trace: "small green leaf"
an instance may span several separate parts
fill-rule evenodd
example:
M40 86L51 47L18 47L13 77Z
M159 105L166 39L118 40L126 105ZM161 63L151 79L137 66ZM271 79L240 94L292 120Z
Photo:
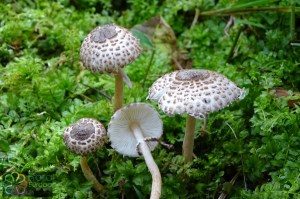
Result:
M131 32L138 38L139 38L141 45L146 48L152 48L154 47L152 43L148 37L147 35L140 31L136 29L131 29Z

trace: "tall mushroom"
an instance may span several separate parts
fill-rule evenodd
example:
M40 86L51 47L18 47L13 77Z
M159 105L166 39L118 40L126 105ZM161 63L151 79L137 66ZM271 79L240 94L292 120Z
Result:
M134 61L138 57L142 50L141 46L138 39L130 32L126 29L121 27L114 24L110 24L106 25L97 27L90 32L84 40L81 46L80 53L80 57L83 64L86 68L93 72L102 74L105 73L111 73L115 74L115 90L114 109L115 111L122 107L123 93L123 79L128 85L131 89L131 83L127 75L123 72L122 68Z
M186 163L192 160L194 140L194 134L196 119L204 119L210 112L215 112L228 106L236 100L244 98L245 92L244 90L239 88L231 81L221 74L209 70L193 69L186 69L169 73L156 80L149 89L149 93L146 99L156 100L158 101L158 105L161 110L168 115L171 115L187 113L186 130L183 143L183 155Z
M157 146L157 142L145 142L148 140L153 140L158 139L162 134L162 130L163 126L159 115L155 109L151 106L147 104L143 103L132 103L115 112L110 121L108 128L108 136L111 142L111 146L118 152L126 156L137 157L143 155L148 168L152 176L152 189L150 198L155 199L159 198L161 194L161 177L160 172L150 152Z
M93 186L97 192L102 193L105 189L103 185L99 183L99 182L93 174L89 166L88 167L88 162L86 156L94 152L104 145L106 138L106 130L102 124L96 120L91 118L83 118L79 120L74 124L69 126L64 130L63 140L68 149L73 152L80 156L80 164L84 175L87 180L93 183Z

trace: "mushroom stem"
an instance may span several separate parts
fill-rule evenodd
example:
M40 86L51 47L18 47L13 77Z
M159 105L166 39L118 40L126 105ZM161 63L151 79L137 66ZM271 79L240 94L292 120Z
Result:
M84 156L80 156L80 163L82 171L84 175L87 180L93 183L93 188L99 193L103 193L105 189L103 185L99 183L99 182L94 175L91 170L88 164L87 158Z
M192 116L188 115L186 121L186 130L183 142L183 150L184 162L186 163L192 161L193 156L194 138L194 134L196 122L196 118Z
M150 199L159 199L161 194L161 187L162 181L160 172L151 154L151 152L148 146L144 140L144 137L141 129L138 124L135 123L131 125L131 129L139 145L141 152L143 155L147 166L152 176L152 186Z
M118 109L122 108L123 104L123 78L121 72L121 70L119 70L118 73L115 74L115 89L114 106L114 111L115 113Z

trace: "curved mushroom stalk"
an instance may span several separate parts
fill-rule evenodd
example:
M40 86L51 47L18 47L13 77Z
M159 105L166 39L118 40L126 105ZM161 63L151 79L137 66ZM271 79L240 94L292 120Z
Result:
M142 154L144 158L152 177L152 184L151 199L158 199L161 194L161 186L162 184L161 175L157 166L151 154L151 151L154 150L158 143L156 142L152 142L146 143L144 138L153 138L157 139L161 138L163 125L159 115L157 111L151 106L147 104L143 103L132 103L116 111L112 117L108 127L108 135L111 142L111 146L118 152L123 155L134 157L138 157Z
M161 188L162 184L161 175L158 167L153 158L151 154L151 152L146 142L145 142L143 134L141 129L138 124L133 123L130 127L138 143L138 147L140 148L141 152L144 157L146 164L152 176L152 186L150 199L156 199L160 198L161 192Z
M87 158L85 156L81 156L80 159L80 163L82 171L85 177L88 181L92 182L93 186L94 189L99 193L103 193L105 190L104 186L101 184L99 182L96 177L95 177L88 164Z

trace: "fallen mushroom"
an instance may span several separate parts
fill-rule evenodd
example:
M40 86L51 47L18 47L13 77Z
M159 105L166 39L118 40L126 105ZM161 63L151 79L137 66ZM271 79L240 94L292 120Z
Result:
M159 108L168 115L171 115L187 113L186 130L183 143L183 155L186 162L192 161L194 140L194 134L196 119L204 119L210 112L215 112L228 106L236 100L244 98L245 92L244 90L239 88L224 76L218 73L209 70L193 69L188 69L184 70L180 70L167 74L156 80L150 88L147 99L158 101Z
M87 180L93 183L93 186L98 193L103 193L105 189L103 185L99 183L99 182L93 174L89 166L88 167L88 162L86 156L94 152L104 145L106 138L106 130L102 124L95 119L87 118L83 118L79 120L74 124L69 126L65 129L63 136L63 140L68 149L73 152L80 156L80 164L84 175Z
M114 109L115 111L122 107L123 93L123 79L127 83L130 88L132 87L130 80L122 68L134 61L138 57L142 50L141 46L138 39L130 32L126 29L121 27L114 24L108 24L110 25L99 26L92 30L87 36L84 40L81 46L80 53L80 57L83 64L86 68L93 72L102 74L103 73L111 73L115 74L115 94Z
M132 103L116 111L112 117L108 127L108 136L111 142L111 146L118 152L123 155L127 156L136 157L143 155L148 168L152 176L152 189L150 198L155 199L159 198L161 194L161 175L159 170L150 152L157 146L157 142L145 142L150 138L155 138L150 141L159 139L162 134L162 130L163 126L159 115L155 109L151 106L147 104L143 103Z

